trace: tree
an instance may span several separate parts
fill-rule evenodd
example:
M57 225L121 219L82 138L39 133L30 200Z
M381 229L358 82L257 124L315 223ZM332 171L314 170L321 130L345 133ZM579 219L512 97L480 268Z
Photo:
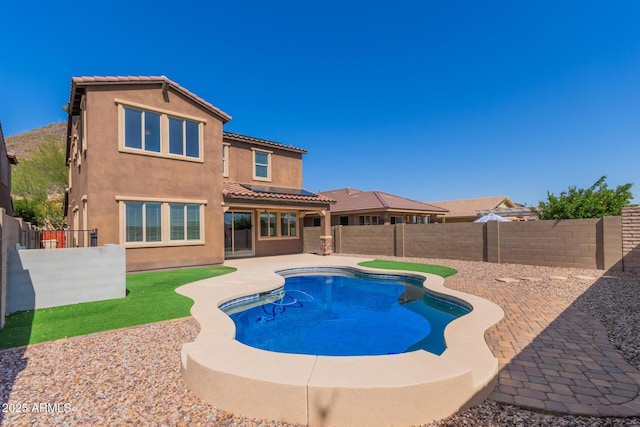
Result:
M547 202L541 201L536 211L540 219L568 219L591 218L601 218L605 216L621 216L622 207L629 206L633 196L631 192L632 182L616 187L615 190L609 189L605 181L607 176L603 176L587 189L577 188L573 186L566 191L561 192L559 197L547 192Z
M22 160L13 170L12 183L12 191L14 195L15 216L21 216L26 220L34 221L39 226L56 229L61 228L64 222L63 202L65 190L68 184L68 176L65 159L64 143L50 136L46 140L39 144L31 158Z

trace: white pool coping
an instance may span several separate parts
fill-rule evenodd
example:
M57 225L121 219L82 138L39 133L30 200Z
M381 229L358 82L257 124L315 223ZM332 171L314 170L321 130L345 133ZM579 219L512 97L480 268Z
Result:
M494 303L479 297L445 288L443 278L431 274L361 267L356 264L368 259L337 256L325 257L307 254L241 259L224 262L226 266L238 268L235 272L179 287L178 292L194 300L191 312L202 328L195 341L182 345L182 372L186 385L202 399L218 408L251 418L268 419L315 426L404 426L417 425L444 418L458 411L482 402L491 393L496 383L499 364L484 340L484 332L504 317L504 311ZM473 306L473 311L449 324L445 330L446 350L439 356L421 350L408 353L379 356L317 356L279 353L256 349L235 341L235 323L217 306L235 298L275 289L283 285L285 279L274 272L286 269L306 267L349 267L372 273L417 275L425 277L425 288L459 298Z

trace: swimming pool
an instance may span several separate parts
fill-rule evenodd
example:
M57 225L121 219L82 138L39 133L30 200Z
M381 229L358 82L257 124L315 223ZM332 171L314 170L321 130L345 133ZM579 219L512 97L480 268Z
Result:
M202 328L194 341L183 345L181 356L182 374L187 387L200 398L218 408L251 418L277 420L312 426L336 425L401 426L419 425L444 418L462 409L481 403L494 389L498 371L498 362L484 341L484 331L503 317L503 309L485 299L446 288L442 277L423 273L374 269L358 266L366 258L346 257L324 257L307 254L288 256L228 260L225 265L237 268L236 272L189 284L176 291L194 300L191 313ZM456 301L464 301L473 310L448 324L444 331L446 349L439 355L422 350L393 354L358 356L328 356L267 351L246 345L236 339L236 324L221 308L233 301L243 304L257 304L273 292L283 288L286 276L315 274L314 269L343 271L415 277L430 295Z
M450 322L470 312L472 308L462 301L429 292L422 286L423 278L413 276L364 273L356 270L311 268L277 272L286 278L284 286L266 294L229 301L219 308L229 314L236 327L236 340L247 345L264 350L287 353L333 356L358 356L396 354L424 349L439 356L446 349L444 330Z

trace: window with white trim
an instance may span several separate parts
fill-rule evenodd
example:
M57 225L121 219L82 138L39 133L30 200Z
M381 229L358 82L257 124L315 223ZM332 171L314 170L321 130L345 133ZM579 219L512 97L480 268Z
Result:
M199 158L200 146L199 124L193 121L174 117L168 117L169 129L169 154L182 155L194 158Z
M178 204L173 203L169 204L170 226L170 241L177 241L188 240L186 241L200 240L200 231L201 227L200 218L200 205L196 204Z
M123 244L141 245L150 244L151 246L167 244L173 245L178 244L196 244L203 243L203 234L204 226L202 209L204 205L200 203L183 203L179 201L148 201L119 199L123 206L122 213L122 222Z
M154 156L169 157L173 158L178 157L194 161L202 161L203 127L206 120L187 116L183 116L162 110L156 110L135 104L129 105L120 100L116 100L119 109L120 119L120 150L127 152L137 152Z
M230 160L228 159L229 153L229 145L225 144L223 144L222 149L222 158L223 176L226 177L229 175L229 166L228 161Z
M254 148L253 152L254 168L254 179L261 180L271 180L270 168L271 152L265 151L255 150Z
M125 107L124 110L124 147L159 153L161 150L161 127L160 122L161 116L157 113Z
M154 202L125 202L125 242L160 242L162 239L162 223L161 204Z
M280 214L281 224L281 236L296 237L297 235L297 217L295 212L285 212Z
M259 218L260 234L260 238L298 238L298 220L296 212L271 212L265 211L260 213Z
M260 237L277 237L277 213L273 212L260 212Z

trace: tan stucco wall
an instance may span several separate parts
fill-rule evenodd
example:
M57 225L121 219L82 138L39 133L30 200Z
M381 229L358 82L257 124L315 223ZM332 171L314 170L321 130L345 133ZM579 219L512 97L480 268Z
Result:
M73 172L71 190L69 196L69 223L73 216L71 211L84 194L88 195L88 223L85 228L99 228L99 245L112 243L121 244L119 221L119 206L115 196L159 198L194 199L207 201L204 211L204 245L154 248L127 249L127 270L223 263L224 253L222 234L223 220L221 205L222 197L222 166L221 162L222 124L220 119L170 89L166 101L159 85L156 89L131 85L105 88L87 88L87 152L79 172L76 166ZM118 127L118 107L114 101L116 98L154 108L171 111L180 114L206 119L206 123L203 127L203 163L119 152Z
M269 256L273 255L296 254L303 252L303 227L299 227L298 231L300 235L298 239L272 239L256 240L255 253L256 256Z
M253 146L249 144L229 139L225 139L225 143L230 144L229 153L229 176L224 180L245 183L252 183L257 185L261 185L292 188L302 188L302 154L281 150L271 147ZM271 181L253 180L253 153L252 148L263 151L271 151Z

